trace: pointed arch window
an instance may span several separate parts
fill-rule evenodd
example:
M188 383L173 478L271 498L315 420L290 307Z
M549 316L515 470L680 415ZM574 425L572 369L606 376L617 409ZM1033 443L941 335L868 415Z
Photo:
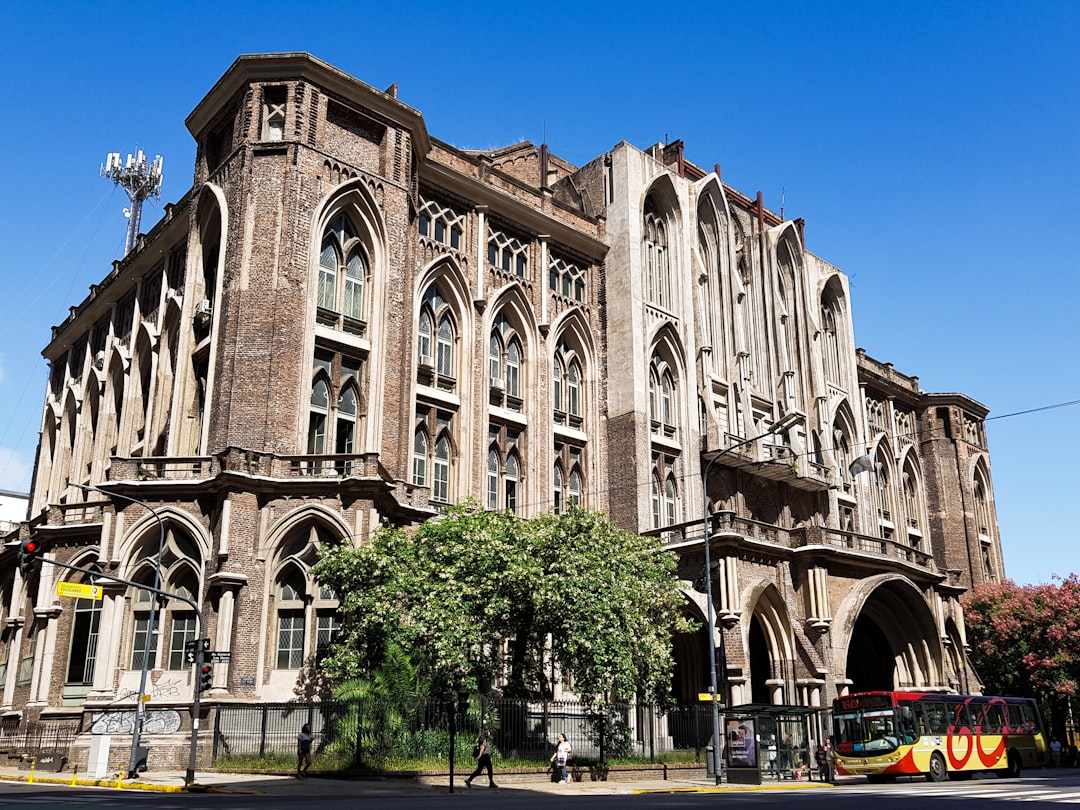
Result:
M977 467L973 484L976 525L978 534L984 538L991 538L993 522L991 505L989 495L989 488L984 478L982 467Z
M413 470L412 483L418 486L427 486L428 440L426 432L421 428L416 430L414 435L413 450Z
M333 591L313 578L311 574L312 566L318 561L319 547L340 542L340 538L322 525L312 522L298 527L285 538L280 547L291 552L273 577L270 594L275 614L273 624L267 628L269 645L275 668L281 670L298 670L314 659L316 664L324 657L340 627L339 601Z
M553 398L556 423L568 423L576 428L582 425L584 408L583 395L583 377L582 364L578 352L571 348L565 340L560 340L557 345L553 361L552 375L553 379Z
M308 440L308 454L321 454L326 452L327 427L329 408L329 387L325 380L319 379L313 384L310 400L310 406Z
M358 438L362 432L363 409L360 391L363 363L360 359L317 348L313 362L313 377L309 408L307 439L307 453L311 455L332 454L343 458L358 453ZM338 458L331 460L313 462L313 472L324 473L350 474L355 459Z
M412 484L430 487L430 497L433 502L447 503L451 501L451 479L453 444L451 429L452 413L435 407L424 406L417 408L412 457Z
M677 391L675 379L668 364L657 357L650 365L648 387L650 418L653 432L670 437L674 435L678 426L677 416L678 412Z
M317 302L319 309L318 319L320 323L357 334L364 334L365 302L365 288L369 272L369 265L364 246L350 220L342 214L332 220L324 232L320 248Z
M417 326L417 350L420 381L450 391L455 387L457 332L456 315L444 296L438 283L432 283L425 291L421 298Z
M517 515L523 504L522 497L524 491L522 450L523 432L516 427L492 423L489 427L490 442L489 446L487 472L486 503L488 509L507 510Z
M553 506L555 514L561 514L563 510L563 473L561 463L556 463L553 470Z
M653 200L650 198L646 201L644 213L644 246L648 301L660 307L670 307L671 301L669 267L668 240L666 226Z
M519 332L503 314L499 313L494 319L489 342L489 362L493 400L497 404L501 403L504 394L507 408L520 412L522 407L521 388L523 369L523 352Z
M305 615L304 604L306 589L303 575L297 568L289 567L279 581L276 595L278 616L276 669L299 669L303 666L305 643Z

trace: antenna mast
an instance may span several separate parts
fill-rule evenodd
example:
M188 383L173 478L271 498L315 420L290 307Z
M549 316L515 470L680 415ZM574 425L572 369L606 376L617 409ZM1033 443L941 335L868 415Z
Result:
M126 163L121 162L120 153L108 153L105 165L101 166L100 175L109 179L116 185L122 186L127 193L131 202L131 208L124 211L128 221L125 256L134 248L140 227L142 204L149 197L159 200L162 181L162 170L163 158L156 155L152 163L148 163L145 154L138 149L135 155L128 153Z

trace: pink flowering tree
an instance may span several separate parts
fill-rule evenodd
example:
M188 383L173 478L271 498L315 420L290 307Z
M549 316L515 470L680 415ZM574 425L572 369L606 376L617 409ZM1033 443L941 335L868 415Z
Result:
M1039 701L1049 726L1060 733L1064 726L1070 704L1077 698L1080 681L1080 577L1073 574L1052 584L1018 585L1011 581L979 585L966 595L964 605L971 662L984 684L984 693L1033 697Z

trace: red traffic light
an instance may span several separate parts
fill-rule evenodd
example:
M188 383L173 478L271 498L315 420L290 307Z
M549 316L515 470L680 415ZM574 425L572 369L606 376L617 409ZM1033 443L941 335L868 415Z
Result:
M18 561L20 570L25 579L35 573L40 569L41 561L42 548L40 543L34 539L27 539L22 541L18 554Z

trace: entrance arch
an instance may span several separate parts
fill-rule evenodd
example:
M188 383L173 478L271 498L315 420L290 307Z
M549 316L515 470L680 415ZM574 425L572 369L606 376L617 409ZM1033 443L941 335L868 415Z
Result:
M794 663L793 634L787 608L775 586L770 583L759 583L746 594L744 615L748 617L743 628L746 659L749 664L749 697L753 703L782 704L794 702Z
M843 662L844 670L838 674L840 684L846 683L849 692L914 688L941 689L948 687L943 678L943 651L934 617L920 590L910 580L898 575L879 575L859 582L843 601L833 623L833 661Z

